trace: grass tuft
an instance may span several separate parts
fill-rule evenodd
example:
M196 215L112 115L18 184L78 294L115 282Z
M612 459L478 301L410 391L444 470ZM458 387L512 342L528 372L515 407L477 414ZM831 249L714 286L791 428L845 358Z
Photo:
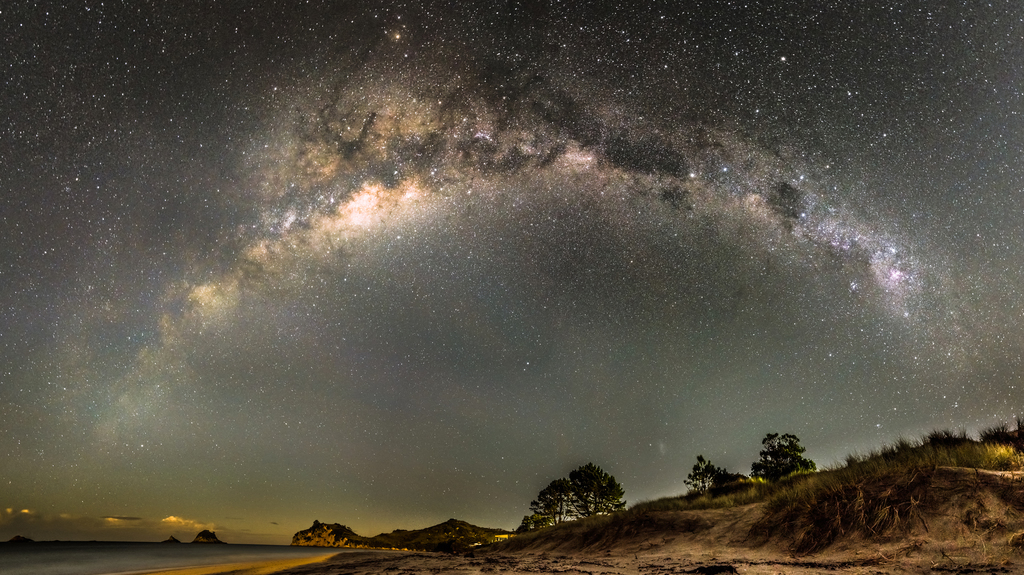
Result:
M951 430L935 430L929 433L925 438L924 443L935 446L955 447L964 444L974 442L963 428L955 431Z
M981 431L980 438L982 442L1001 444L1012 447L1018 451L1024 451L1024 418L1018 417L1015 422L1016 426L1012 429L1008 424L1002 424L991 427Z

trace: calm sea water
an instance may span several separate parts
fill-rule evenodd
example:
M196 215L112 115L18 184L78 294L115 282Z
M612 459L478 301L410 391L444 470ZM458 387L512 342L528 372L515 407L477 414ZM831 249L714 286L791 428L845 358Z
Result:
M91 542L37 542L17 544L0 542L0 575L95 575L134 572L147 570L254 561L308 557L346 551L325 548L231 544L221 545Z

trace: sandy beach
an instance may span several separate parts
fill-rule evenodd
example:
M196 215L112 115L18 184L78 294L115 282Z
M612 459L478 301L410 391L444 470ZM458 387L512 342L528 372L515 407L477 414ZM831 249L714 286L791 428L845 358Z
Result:
M685 553L671 553L637 554L629 557L608 554L548 555L514 555L496 554L457 556L443 554L377 551L338 554L318 560L297 560L247 564L225 565L195 569L160 571L161 575L402 575L424 574L439 575L491 575L521 573L541 575L628 575L721 574L736 573L754 575L809 575L827 572L860 575L947 573L1015 573L1023 563L1005 561L998 564L959 564L951 560L937 564L919 557L877 555L860 559L831 560L821 557L760 557L748 555L737 557L688 558Z

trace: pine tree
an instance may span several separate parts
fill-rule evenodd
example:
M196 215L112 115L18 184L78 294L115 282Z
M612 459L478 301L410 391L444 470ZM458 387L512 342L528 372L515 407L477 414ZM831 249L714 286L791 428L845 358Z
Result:
M799 440L795 435L785 434L781 436L777 433L769 433L762 441L764 448L760 453L760 460L751 465L751 476L758 477L774 482L797 471L816 471L816 465L813 461L802 456L806 449L800 445Z
M582 517L605 514L625 508L625 502L621 499L624 495L624 490L614 477L592 463L588 463L571 472L569 476L573 497L570 503L575 516Z
M709 460L705 460L702 455L697 455L697 462L693 467L691 472L684 482L691 490L697 493L704 494L713 487L720 485L725 482L726 478L731 478L734 476L728 473L724 468L719 468L712 464Z
M538 498L530 503L530 509L534 514L548 518L550 524L557 524L566 520L570 511L573 494L572 487L568 479L563 478L554 480L538 494Z
M568 478L561 478L553 481L539 493L537 499L531 502L530 509L534 514L524 517L520 530L529 530L560 523L564 521L617 511L625 508L624 490L614 477L591 462L571 472Z

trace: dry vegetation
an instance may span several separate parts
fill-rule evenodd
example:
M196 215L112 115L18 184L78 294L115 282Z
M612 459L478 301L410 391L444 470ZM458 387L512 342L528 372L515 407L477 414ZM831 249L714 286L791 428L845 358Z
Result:
M843 466L800 478L782 486L766 500L764 517L756 528L765 536L773 530L788 526L796 529L795 550L801 552L816 551L831 544L840 535L855 533L873 536L908 530L915 521L920 521L919 510L934 470L940 467L956 467L1003 471L1014 471L1024 469L1024 457L1013 446L989 441L974 441L965 434L944 431L932 433L919 443L902 440L866 456L849 456Z
M964 432L936 431L917 441L902 439L866 455L849 455L843 463L819 472L793 475L775 483L753 480L738 481L700 495L693 494L638 503L626 511L569 522L520 535L502 546L502 550L512 551L529 547L536 541L546 539L565 540L572 539L583 545L632 529L657 512L728 508L757 503L762 505L763 515L751 528L749 536L767 541L775 533L785 533L792 538L791 549L799 553L815 552L829 546L841 536L854 535L877 538L906 533L915 523L922 524L920 508L936 468L947 467L1000 471L1024 471L1024 420L1017 420L1015 430L1005 425L982 431L979 439L973 439Z

